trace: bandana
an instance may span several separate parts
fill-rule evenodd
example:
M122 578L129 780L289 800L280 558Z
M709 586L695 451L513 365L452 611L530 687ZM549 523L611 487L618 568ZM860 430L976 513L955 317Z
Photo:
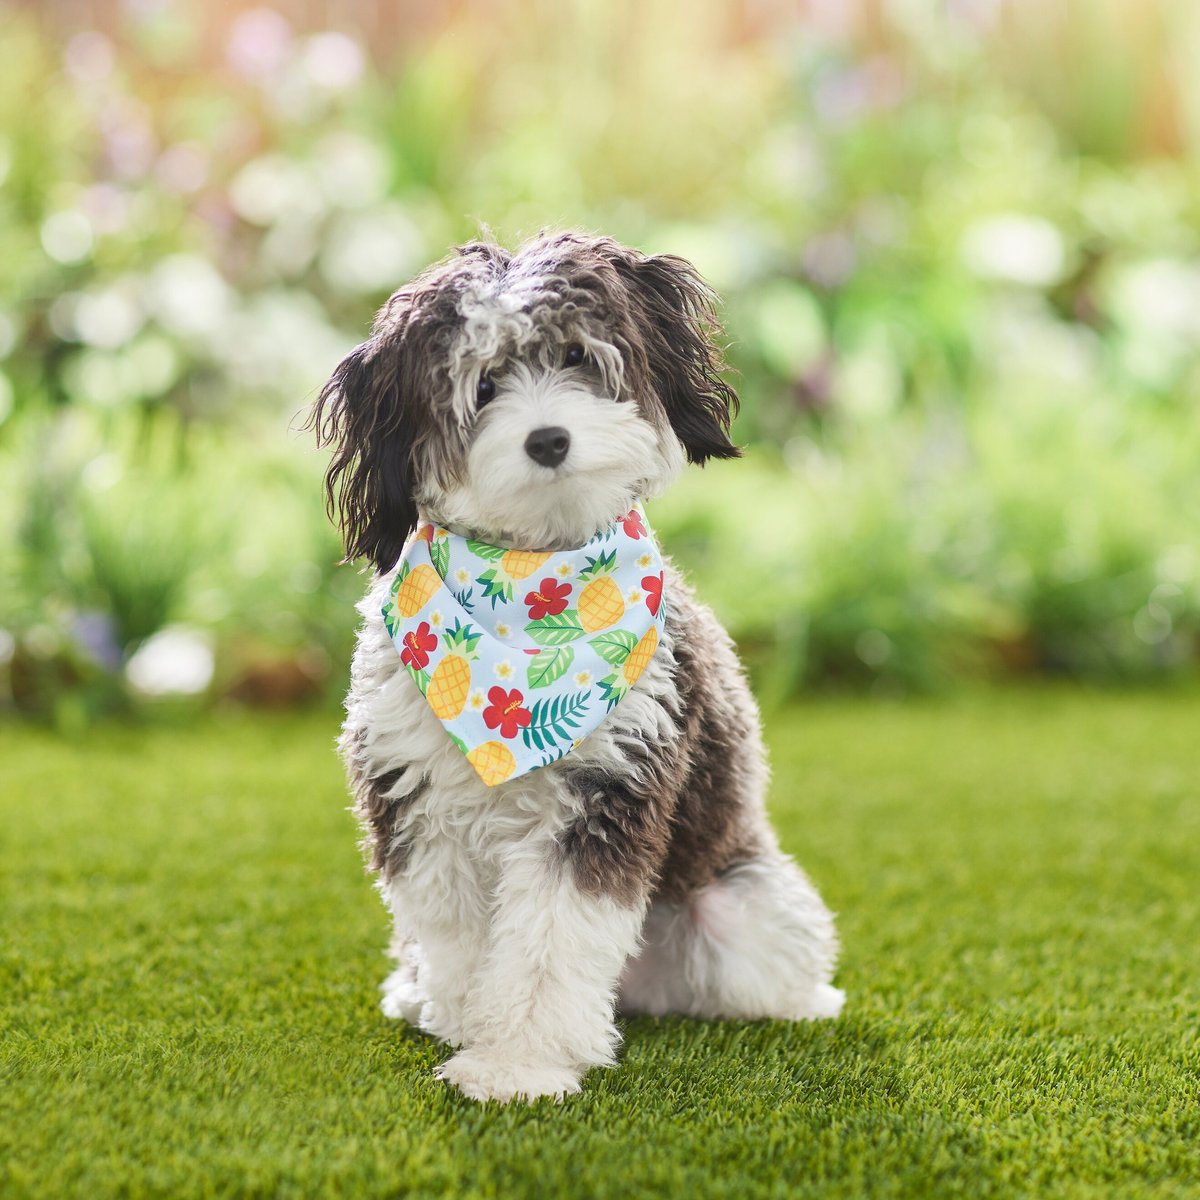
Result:
M459 750L487 786L494 786L560 759L582 741L628 693L656 652L665 615L663 562L640 505L576 550L549 552L514 550L463 537L429 524L422 525L407 545L383 610L385 624L408 673Z

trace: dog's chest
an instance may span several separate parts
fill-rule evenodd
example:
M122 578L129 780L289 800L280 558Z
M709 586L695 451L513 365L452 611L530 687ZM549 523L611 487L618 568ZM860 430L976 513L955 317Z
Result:
M551 835L578 816L578 799L567 784L567 774L584 767L620 777L631 769L631 761L658 751L679 737L679 698L676 686L672 631L668 626L658 652L632 690L607 718L563 760L491 789L485 786L449 737L424 696L404 670L383 625L370 617L361 635L347 721L363 730L373 775L403 770L408 778L422 781L403 801L396 822L408 839L448 838L483 855L492 847L541 832Z

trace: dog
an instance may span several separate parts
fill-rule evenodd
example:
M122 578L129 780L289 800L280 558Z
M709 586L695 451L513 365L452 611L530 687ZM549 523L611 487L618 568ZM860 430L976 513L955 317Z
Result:
M381 895L393 915L395 969L383 985L382 1009L455 1048L436 1074L476 1101L530 1099L578 1092L589 1068L613 1065L620 1040L615 1013L684 1014L699 1018L810 1020L837 1016L845 995L831 983L838 949L833 917L799 867L781 851L764 812L767 770L757 709L729 636L653 544L638 503L662 492L685 465L739 456L729 434L738 399L725 379L715 294L685 259L649 256L607 238L569 232L541 234L513 253L482 239L465 245L392 295L377 314L370 337L338 364L309 415L319 445L333 449L325 483L329 510L343 532L348 560L366 559L373 571L359 630L339 747ZM508 625L482 630L496 601L528 609L530 631L574 637L573 647L617 661L588 730L518 770L514 755L539 753L525 663L563 665L560 649L513 643L516 668L504 655ZM618 552L652 572L596 617L576 576L604 570ZM481 643L500 647L495 676L471 692L475 713L431 676L427 656L443 649L455 672L478 671ZM464 728L440 720L435 703L493 731L483 751L469 751ZM450 577L455 553L491 555L492 573L461 567ZM566 680L589 705L596 686L582 670ZM619 606L635 626L593 633ZM400 577L440 586L440 594L414 596ZM571 558L594 543L602 567ZM569 585L579 605L554 616ZM497 574L509 549L527 557Z

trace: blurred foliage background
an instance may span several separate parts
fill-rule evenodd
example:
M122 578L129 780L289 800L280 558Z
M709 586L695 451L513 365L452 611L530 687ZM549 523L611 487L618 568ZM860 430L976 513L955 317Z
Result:
M579 226L692 258L723 295L747 459L691 473L651 512L662 536L736 635L767 698L821 686L898 693L1023 672L1156 681L1196 672L1200 653L1200 7L1186 0L743 0L720 5L628 0L249 4L176 0L0 3L0 709L73 727L104 713L216 701L279 705L328 700L342 692L362 578L345 565L321 504L323 462L296 420L341 354L365 334L374 308L405 278L484 226L509 243L547 226Z

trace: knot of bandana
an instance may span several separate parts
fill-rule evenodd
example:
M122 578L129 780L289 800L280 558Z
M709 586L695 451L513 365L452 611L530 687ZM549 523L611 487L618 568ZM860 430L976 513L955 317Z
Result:
M386 627L409 675L452 740L484 783L490 787L548 764L571 752L628 693L656 653L665 616L663 561L641 507L637 507L576 550L545 552L508 549L459 536L439 527L423 524L406 546L383 609Z

